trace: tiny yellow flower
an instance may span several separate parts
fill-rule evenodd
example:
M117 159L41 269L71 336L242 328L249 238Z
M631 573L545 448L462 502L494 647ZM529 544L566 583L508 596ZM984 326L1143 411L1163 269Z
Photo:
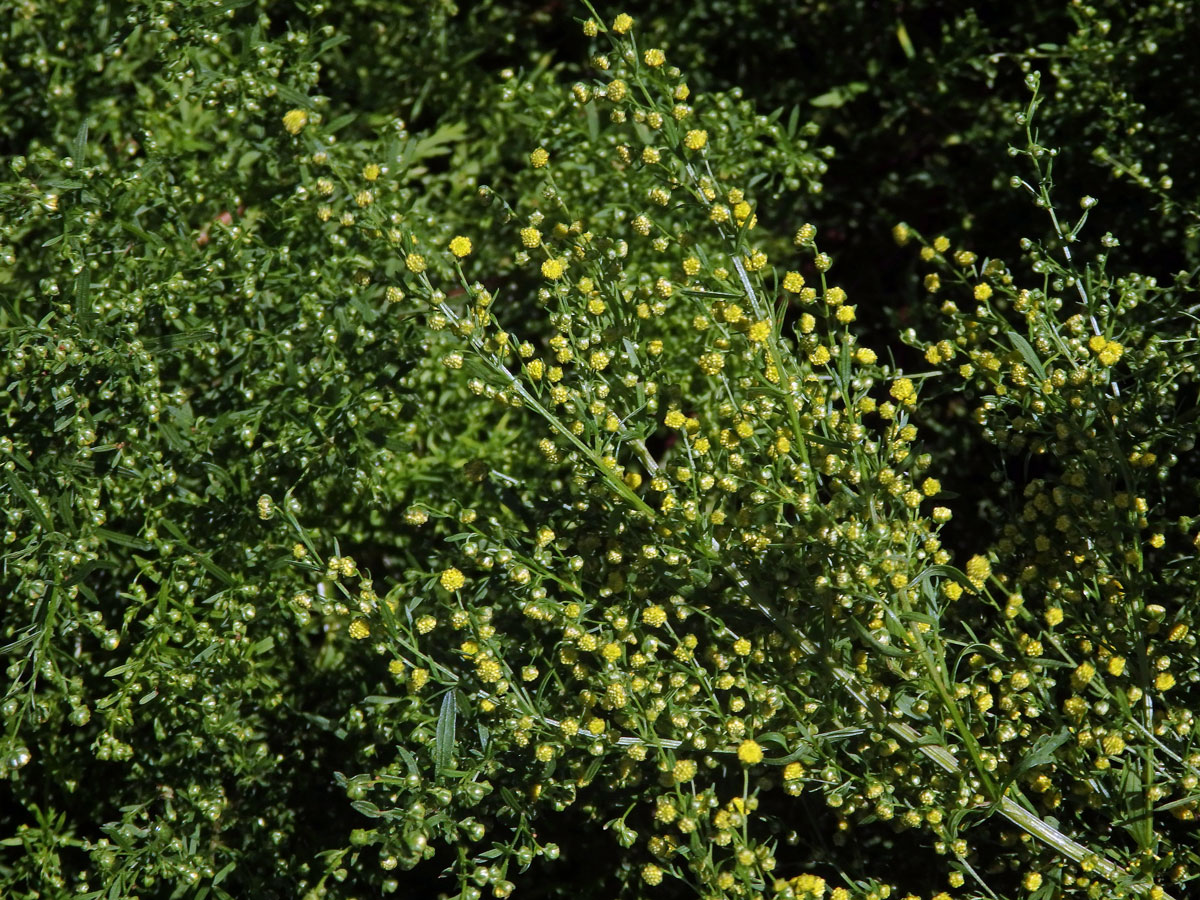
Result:
M1126 745L1125 740L1119 735L1115 734L1111 734L1104 737L1101 743L1102 749L1107 756L1117 756L1124 752Z
M992 571L990 562L984 557L980 555L975 555L966 563L966 574L968 579L975 588L982 588L985 583L990 576Z
M697 151L703 149L707 142L708 136L706 130L698 129L694 129L687 132L684 141L685 146L690 150Z
M720 353L716 351L702 354L697 361L699 367L706 375L715 375L722 371L724 367L724 358Z
M283 125L288 132L293 135L299 134L308 123L308 113L300 109L291 109L283 117Z
M530 248L536 248L541 244L542 238L542 233L536 227L528 226L520 230L520 236L523 246Z
M814 239L816 235L816 228L810 223L804 223L797 231L793 238L793 243L797 246L804 246L811 243Z
M650 886L658 886L663 880L664 874L661 868L651 863L643 866L641 872L642 879Z
M655 48L645 50L643 59L646 65L652 67L661 67L665 62L665 54L661 49Z
M443 588L451 592L459 590L465 585L466 581L465 577L462 572L455 567L451 567L441 573L439 580Z
M470 239L461 235L453 237L449 244L450 251L458 258L463 258L470 254L472 250L472 243Z
M916 391L913 382L907 378L899 378L891 387L889 393L895 399L903 403L909 403L915 399Z
M619 79L615 79L607 86L606 96L612 102L617 103L623 100L627 96L628 88L627 84L623 81Z
M987 301L992 295L993 291L990 285L983 283L975 285L973 292L974 298L979 301Z
M555 280L561 278L565 271L565 267L562 261L557 259L551 258L543 262L541 266L541 272L544 277L550 280Z
M738 757L741 762L746 765L754 765L759 763L763 760L764 754L761 746L755 741L751 739L746 739L739 746L737 752Z
M613 29L617 34L626 34L632 28L634 21L632 17L625 13L621 13L614 18Z
M503 674L503 670L500 664L494 659L487 657L480 657L476 663L476 672L481 681L488 683L493 683L500 680Z
M944 252L950 247L950 240L944 236L939 236L934 240L933 245L934 249L939 253Z
M373 163L368 163L364 168L362 172L363 178L368 181L372 182L378 179L382 171L380 165Z
M1096 673L1095 667L1089 662L1085 662L1076 667L1071 676L1071 684L1074 689L1080 690L1091 682Z
M425 271L426 267L426 262L423 256L417 253L410 253L406 255L405 262L407 268L415 274L419 274Z
M816 875L806 873L793 878L789 883L797 895L804 900L818 900L823 897L826 889L826 883L824 879Z
M911 234L908 226L904 223L899 223L893 227L892 233L894 241L900 246L904 246L909 241Z
M685 783L692 780L695 776L697 771L697 764L692 760L679 760L674 765L672 771L672 775L676 782L681 783Z
M369 624L366 619L360 617L353 620L348 628L351 639L360 640L369 637L370 633L370 629Z
M531 152L529 158L531 165L535 168L541 168L546 166L549 161L549 153L543 148L538 148Z

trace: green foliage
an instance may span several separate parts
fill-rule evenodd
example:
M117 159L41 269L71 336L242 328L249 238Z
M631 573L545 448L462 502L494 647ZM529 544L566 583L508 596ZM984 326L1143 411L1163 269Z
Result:
M649 896L848 898L1188 897L1200 862L1188 832L1200 806L1196 635L1198 525L1195 98L1175 86L1194 69L1190 4L1066 4L997 11L994 5L694 2L620 12L542 3L38 4L17 4L0 41L0 339L4 692L0 891L5 897Z

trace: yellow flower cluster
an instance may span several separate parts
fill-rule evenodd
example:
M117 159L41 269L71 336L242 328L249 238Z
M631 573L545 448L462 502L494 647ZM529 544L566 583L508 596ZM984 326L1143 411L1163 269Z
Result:
M288 132L293 135L297 135L302 131L309 121L309 117L306 111L299 109L291 109L283 117L283 125Z
M454 566L443 571L439 577L439 581L441 585L445 590L453 592L462 588L466 583L466 579L462 572Z
M1094 353L1102 364L1106 366L1112 366L1120 359L1124 352L1123 346L1119 343L1105 338L1097 334L1088 340L1088 348Z

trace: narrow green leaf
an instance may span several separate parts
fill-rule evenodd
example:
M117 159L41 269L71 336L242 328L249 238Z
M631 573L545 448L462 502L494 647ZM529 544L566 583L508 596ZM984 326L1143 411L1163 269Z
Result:
M366 704L386 706L401 702L404 698L380 695L369 695L363 699Z
M317 54L318 57L324 56L327 52L335 48L345 42L352 38L349 34L343 32L329 38L322 43Z
M150 551L153 545L141 539L131 536L103 527L94 527L92 531L93 535L111 543L143 551Z
M411 752L401 746L397 746L396 749L397 754L405 763L408 769L409 774L415 775L419 773L419 767L416 759Z
M221 883L236 867L236 862L230 862L224 867L213 877L212 886L215 887Z
M8 481L14 492L19 496L44 532L53 532L53 524L48 514L41 506L31 491L14 472L8 472Z
M850 622L864 639L876 650L886 656L895 657L904 657L910 655L909 651L901 650L881 642L855 617L850 617Z
M915 58L916 54L914 46L903 22L898 22L896 30L896 36L906 57L911 60Z
M1054 761L1056 750L1070 739L1071 735L1068 729L1064 727L1052 735L1043 734L1037 739L1029 752L1019 761L1012 774L1014 778L1031 769Z
M88 124L86 120L81 124L71 145L71 154L76 166L82 165L84 161L88 136Z
M90 270L85 266L76 278L74 284L73 289L75 312L77 319L86 326L90 324L95 317L90 304L90 295L91 279Z
M964 587L974 588L965 573L955 567L946 565L934 565L925 569L911 580L908 587L915 587L928 580L935 578L947 578L957 582Z
M436 770L440 771L449 767L452 761L455 742L457 704L454 690L450 689L444 694L435 731L435 739L434 758Z
M352 808L363 815L372 818L380 818L382 813L376 804L366 800L356 800L351 803Z
M1026 339L1015 332L1009 331L1008 337L1025 361L1035 373L1040 381L1045 381L1046 373L1043 365L1033 348Z
M332 120L324 129L326 132L331 134L341 130L354 121L357 117L357 113L347 113Z
M45 185L56 190L63 191L76 190L84 187L84 182L76 179L70 179L52 178L45 181Z

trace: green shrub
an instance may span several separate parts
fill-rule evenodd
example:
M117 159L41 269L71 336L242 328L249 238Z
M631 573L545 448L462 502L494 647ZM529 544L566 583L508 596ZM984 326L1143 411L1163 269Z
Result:
M1180 4L1037 7L1010 19L983 3L950 16L932 1L881 12L872 4L667 3L642 17L540 4L157 4L95 7L19 5L3 39L0 132L8 168L0 193L4 411L4 777L13 802L0 813L0 888L11 897L685 896L810 898L1187 897L1199 860L1188 833L1197 811L1196 476L1195 166L1187 126L1194 102L1166 81L1186 53L1189 10Z

